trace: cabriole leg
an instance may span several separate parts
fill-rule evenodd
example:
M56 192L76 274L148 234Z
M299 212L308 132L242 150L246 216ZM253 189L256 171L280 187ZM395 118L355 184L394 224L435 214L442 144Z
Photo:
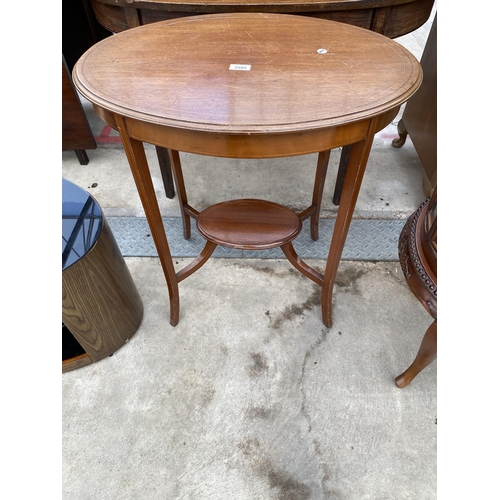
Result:
M399 136L399 138L395 138L392 142L392 146L399 148L403 146L405 144L408 133L405 125L403 120L401 119L398 123L397 128Z
M406 371L397 377L395 380L397 387L402 388L408 386L413 379L425 368L431 364L437 357L437 320L435 320L429 327L426 332L421 343L419 350L415 359Z

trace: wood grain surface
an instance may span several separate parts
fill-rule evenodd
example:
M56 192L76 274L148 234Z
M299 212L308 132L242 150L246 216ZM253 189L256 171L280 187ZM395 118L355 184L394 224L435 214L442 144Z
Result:
M62 272L62 318L63 322L83 348L93 363L112 354L121 347L134 335L142 320L143 314L143 304L129 270L108 225L107 221L103 218L103 228L95 245L81 258ZM73 364L72 368L78 367ZM63 362L63 372L65 367Z
M182 129L229 133L269 133L329 127L373 117L404 102L420 85L421 71L417 60L405 48L378 34L340 23L311 18L272 14L222 14L193 17L158 23L129 30L101 41L84 54L75 67L73 75L77 88L91 101L123 116L143 121ZM231 70L230 64L250 65L249 71Z
M208 240L221 245L232 248L252 250L275 248L293 240L300 232L302 225L299 218L293 211L286 207L269 201L252 199L242 199L227 201L213 205L202 212L197 219L197 226L200 233Z
M435 0L249 0L91 0L92 6L99 23L110 31L115 33L138 26L173 18L202 14L238 12L254 12L296 14L317 17L342 22L374 31L391 38L402 36L422 26L428 19Z

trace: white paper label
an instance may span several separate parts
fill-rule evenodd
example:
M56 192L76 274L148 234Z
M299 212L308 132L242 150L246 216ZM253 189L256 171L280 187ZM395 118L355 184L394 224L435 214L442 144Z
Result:
M251 69L251 65L237 64L230 64L229 70L249 71Z

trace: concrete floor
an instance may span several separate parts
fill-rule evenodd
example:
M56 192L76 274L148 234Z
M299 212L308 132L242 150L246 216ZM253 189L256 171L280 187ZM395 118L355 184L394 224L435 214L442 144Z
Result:
M177 328L170 327L167 287L157 258L126 257L126 261L146 307L141 327L128 343L107 360L62 375L62 484L64 500L108 499L319 500L427 500L436 499L437 362L428 367L404 391L395 387L394 378L412 362L431 318L408 289L398 262L341 261L334 294L334 325L328 330L321 322L319 287L295 271L285 259L210 259L204 267L180 285L181 318ZM315 156L252 163L183 155L183 162L191 203L199 209L218 201L255 194L297 209L309 205ZM426 197L421 189L422 167L410 140L399 150L390 145L396 134L397 119L376 138L355 213L356 218L406 219ZM121 145L103 137L103 124L84 103L93 131L100 138L97 150L88 150L89 164L82 167L71 150L62 153L62 176L88 190L95 197L107 216L144 216ZM147 147L162 214L179 217L178 200L165 198L153 147ZM321 217L335 217L335 208L331 202L339 152L334 150L326 185ZM398 40L420 58L432 18L418 31ZM176 259L179 269L190 259ZM325 261L309 262L321 270Z

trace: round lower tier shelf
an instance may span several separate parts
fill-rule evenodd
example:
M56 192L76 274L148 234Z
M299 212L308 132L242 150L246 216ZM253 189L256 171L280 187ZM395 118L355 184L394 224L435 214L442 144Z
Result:
M197 220L197 227L201 235L209 241L230 248L250 250L258 250L275 248L292 241L301 232L302 224L296 213L284 206L269 201L254 199L241 199L228 201L216 204L201 212Z

